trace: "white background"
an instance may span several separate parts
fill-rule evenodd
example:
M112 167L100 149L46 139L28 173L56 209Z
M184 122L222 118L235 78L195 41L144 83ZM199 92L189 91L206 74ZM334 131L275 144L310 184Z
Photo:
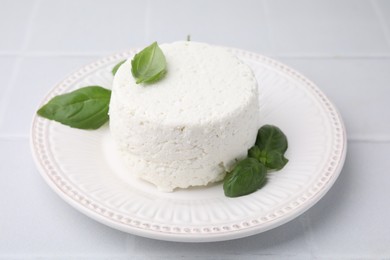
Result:
M336 0L326 1L238 0L192 1L166 0L133 1L119 0L32 0L0 0L0 259L249 259L390 259L390 5L390 1ZM247 238L231 241L201 244L188 244L159 241L138 237L109 228L90 219L66 204L44 183L33 162L29 146L29 125L37 105L54 84L79 67L103 56L131 48L145 46L156 40L161 43L185 39L189 33L193 40L249 50L270 56L295 68L317 84L339 108L347 128L349 148L344 169L333 187L321 201L298 218L273 230Z

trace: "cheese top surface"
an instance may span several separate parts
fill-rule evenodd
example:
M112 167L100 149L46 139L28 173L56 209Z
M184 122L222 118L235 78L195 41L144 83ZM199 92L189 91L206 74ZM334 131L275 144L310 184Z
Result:
M244 64L234 56L221 47L214 47L206 44L193 42L176 42L169 44L164 44L160 46L166 58L167 64L167 73L165 77L156 83L146 85L136 84L131 72L131 58L120 67L114 80L115 89L121 95L121 99L127 103L127 108L140 118L168 124L204 124L214 120L220 120L238 110L243 103L247 103L257 88L257 84L253 75L248 66Z

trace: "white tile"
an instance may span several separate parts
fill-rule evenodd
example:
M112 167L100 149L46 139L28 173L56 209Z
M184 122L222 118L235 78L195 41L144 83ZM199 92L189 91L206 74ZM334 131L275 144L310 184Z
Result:
M57 83L64 78L70 73L82 66L96 59L96 57L47 57L43 58L37 57L31 57L22 59L17 76L9 96L6 101L4 116L0 126L0 134L28 134L32 117L38 105L45 96L46 93Z
M384 136L388 138L390 133L390 121L387 114L390 109L390 104L389 100L390 94L390 59L292 59L282 58L281 60L302 73L318 85L333 102L342 114L347 129L347 133L350 137L363 136L371 136L379 139Z
M0 170L2 180L0 184L0 206L1 210L0 219L0 257L5 256L9 259L16 257L22 258L44 256L54 259L58 256L75 256L79 255L94 256L101 256L108 255L117 256L125 253L125 242L126 234L98 223L74 209L56 195L43 180L36 169L31 158L28 139L16 139L10 140L0 139L0 155L1 159Z
M0 90L0 128L3 123L5 114L5 112L6 102L8 98L12 80L15 76L16 70L17 58L16 58L9 56L0 56L0 83L1 81Z
M390 1L386 0L374 0L373 5L374 3L375 8L377 8L378 15L381 20L384 29L387 37L388 42L390 43Z
M390 149L390 143L349 143L347 158L345 166L339 178L326 196L315 206L307 212L311 227L311 235L314 243L313 249L314 255L327 259L331 256L340 258L358 259L387 259L390 255L390 222L390 210L388 200L390 196L390 191L389 187L390 179L389 171L390 163L388 156Z
M0 76L0 80L1 84L0 89L0 103L5 97L5 93L7 88L10 83L11 78L14 71L14 67L16 59L15 57L0 56L0 72L1 70Z
M0 52L15 51L19 51L22 47L25 41L25 36L27 32L28 25L33 7L36 1L10 0L2 0L0 6Z
M263 1L249 0L244 1L236 0L219 0L213 1L201 0L197 1L185 0L173 0L161 1L155 0L150 2L148 17L150 21L147 34L149 41L169 42L185 40L187 35L191 35L191 40L210 43L262 52L266 52L270 50L270 45L268 37L268 29L264 14L263 5Z
M266 1L268 25L270 30L271 43L274 47L275 53L316 53L335 55L360 54L368 54L389 53L390 49L378 18L370 1L358 0L348 0L340 1L336 0L322 1L298 0L299 1L277 0Z
M120 0L107 1L101 0L59 0L55 1L43 0L39 8L35 19L32 26L32 37L28 46L28 50L33 51L60 51L83 52L96 52L98 51L111 52L145 45L145 10L146 6L145 1L137 0L132 1Z
M263 257L276 256L287 258L308 259L310 255L310 250L306 242L304 230L299 218L272 230L253 236L235 240L209 243L178 243L153 240L145 238L130 236L128 243L128 247L133 255L148 257L161 257L169 259L170 257L176 258L188 256L210 259L251 259L262 259Z

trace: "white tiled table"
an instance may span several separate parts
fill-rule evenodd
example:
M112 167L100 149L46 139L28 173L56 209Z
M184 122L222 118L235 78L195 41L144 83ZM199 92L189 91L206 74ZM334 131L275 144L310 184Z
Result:
M0 259L258 259L286 258L291 259L390 259L390 5L390 1L382 0L283 1L240 0L192 1L166 0L162 1L90 0L25 0L0 0L0 233ZM79 67L104 55L130 48L144 46L154 41L167 42L185 39L189 33L194 40L250 50L270 56L293 67L318 84L340 110L347 127L349 148L344 169L332 189L318 204L296 219L273 230L254 236L233 241L199 244L166 242L137 237L109 228L90 219L63 202L43 181L34 164L30 153L28 136L31 117L38 103L54 84Z

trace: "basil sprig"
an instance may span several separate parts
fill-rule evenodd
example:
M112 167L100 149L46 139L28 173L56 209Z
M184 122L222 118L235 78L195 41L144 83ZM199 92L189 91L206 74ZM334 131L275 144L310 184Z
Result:
M111 91L99 86L88 86L76 90L72 92L56 96L43 106L37 111L38 115L48 119L56 121L74 128L85 129L97 129L109 120L108 113Z
M259 129L255 145L248 152L248 156L258 159L262 163L270 170L279 170L283 168L287 164L288 160L284 155L288 147L287 139L285 135L278 127L270 125L265 125Z
M234 166L232 171L226 174L223 187L225 195L229 197L236 197L246 195L254 192L263 186L266 180L267 169L270 170L280 170L287 164L288 160L284 155L288 147L287 139L283 132L278 127L270 125L265 125L259 129L256 140L255 145L248 150L248 157L240 161Z
M122 64L126 62L126 60L123 60L121 61L114 66L111 72L113 72L111 73L115 76L116 73Z
M131 71L133 76L136 80L136 84L143 83L154 83L163 78L167 72L166 69L167 66L165 57L162 51L156 41L149 46L144 49L140 52L136 54L131 62L132 67Z

